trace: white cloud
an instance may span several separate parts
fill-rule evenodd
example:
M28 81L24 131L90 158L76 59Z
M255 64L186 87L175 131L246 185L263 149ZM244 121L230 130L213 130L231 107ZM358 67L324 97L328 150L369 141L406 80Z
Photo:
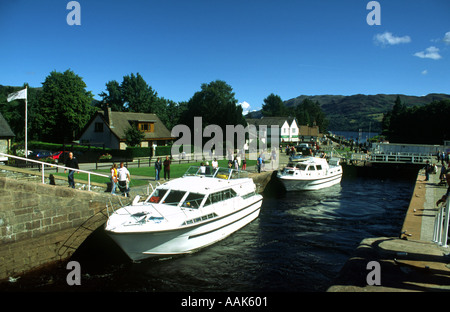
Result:
M435 60L441 59L442 57L439 53L439 48L435 47L436 46L431 46L424 51L418 52L413 55L416 56L420 58L427 58Z
M424 70L420 73L423 75L427 75L428 73L428 71L426 70Z
M249 112L250 104L247 102L246 101L239 103L240 104L237 104L241 106L243 110L243 114L245 115Z
M411 38L408 36L399 37L395 36L390 32L386 32L382 34L376 34L374 38L375 42L379 43L383 45L393 45L411 42Z
M450 32L447 32L444 36L443 41L445 44L450 45Z

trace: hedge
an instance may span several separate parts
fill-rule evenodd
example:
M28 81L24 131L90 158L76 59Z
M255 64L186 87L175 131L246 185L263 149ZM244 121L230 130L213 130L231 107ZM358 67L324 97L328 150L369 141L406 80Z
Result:
M100 155L105 154L109 154L113 156L130 158L139 157L150 157L152 153L151 147L129 147L125 150L107 148L85 145L65 144L65 150L69 150L75 152L96 152ZM58 151L63 150L63 145L61 144L50 143L42 142L32 141L28 143L29 149L43 150L54 151ZM171 146L156 146L156 156L162 156L171 154Z

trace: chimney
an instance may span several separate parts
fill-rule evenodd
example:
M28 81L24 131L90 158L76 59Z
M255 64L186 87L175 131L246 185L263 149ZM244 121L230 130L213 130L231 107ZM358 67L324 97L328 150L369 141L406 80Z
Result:
M110 128L113 128L113 122L111 116L111 108L107 102L105 105L104 113L104 117Z

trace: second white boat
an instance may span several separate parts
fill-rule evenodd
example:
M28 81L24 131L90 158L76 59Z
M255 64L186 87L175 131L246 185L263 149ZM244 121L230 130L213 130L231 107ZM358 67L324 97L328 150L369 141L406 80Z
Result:
M306 157L297 160L296 162L290 162L283 170L278 172L277 177L283 184L287 191L317 190L335 185L341 182L343 170L341 165L339 165L339 159L335 158L331 158L328 162L325 158L310 157Z

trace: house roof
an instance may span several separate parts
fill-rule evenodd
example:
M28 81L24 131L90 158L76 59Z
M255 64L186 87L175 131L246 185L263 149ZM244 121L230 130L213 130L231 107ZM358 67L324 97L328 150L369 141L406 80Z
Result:
M299 132L300 135L313 136L319 136L319 128L320 127L316 126L311 127L302 125L298 128L300 129Z
M282 127L285 122L287 121L289 125L290 126L295 118L293 117L263 117L259 119L246 119L248 123L249 124L258 127L262 125L269 126L273 126L271 125Z
M133 122L154 122L154 132L144 132L144 139L147 140L151 139L172 138L171 133L161 121L156 114L144 113L122 112L109 111L109 116L105 116L105 111L98 111L98 112L109 126L111 131L120 139L125 139L125 132L130 126Z
M15 135L12 131L9 125L0 112L0 138L11 138L15 137Z

